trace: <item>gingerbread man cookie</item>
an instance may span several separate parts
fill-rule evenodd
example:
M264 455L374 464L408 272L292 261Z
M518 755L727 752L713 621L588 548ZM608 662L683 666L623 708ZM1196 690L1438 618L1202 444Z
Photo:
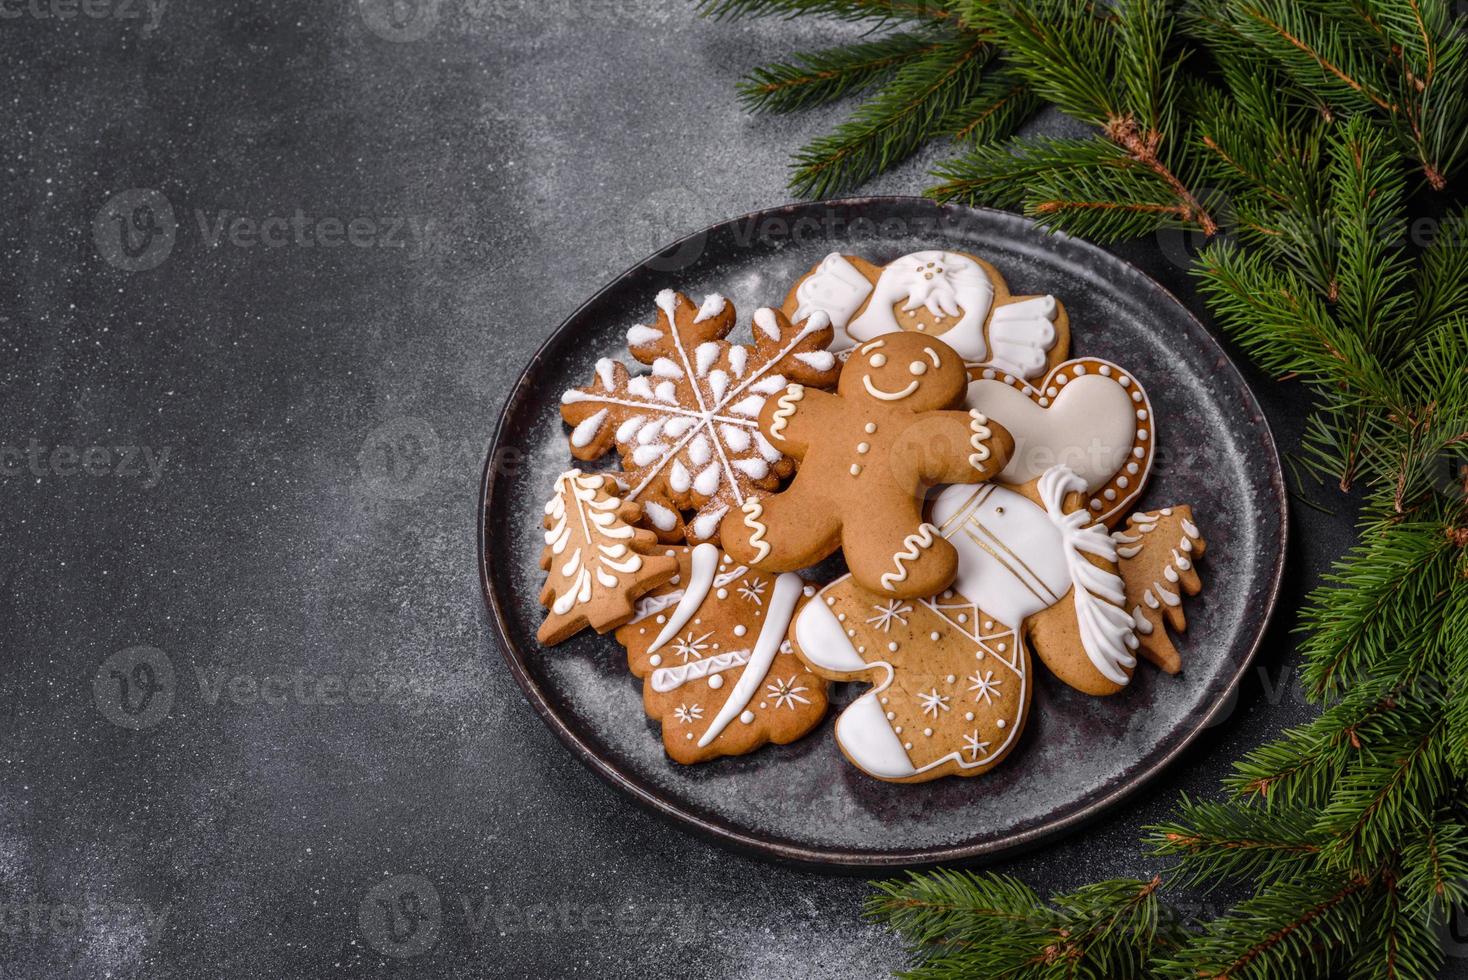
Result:
M574 468L557 477L554 495L544 508L545 543L539 566L548 573L538 601L550 610L536 636L542 645L556 645L589 625L604 634L633 615L633 600L678 574L678 561L660 551L653 533L631 526L638 516L637 505L621 500L618 484L609 476L585 474Z
M1026 379L1037 377L1066 357L1069 343L1069 320L1063 305L1052 296L1012 296L1003 277L991 264L970 254L928 249L904 256L882 268L860 257L831 253L792 287L782 307L794 323L818 312L826 314L836 333L831 349L840 351L891 332L910 330L939 338L955 350L972 368L990 367Z
M724 517L721 532L724 548L737 560L768 572L790 571L813 564L840 547L855 579L869 590L898 598L933 595L950 585L957 569L957 552L921 515L925 489L936 484L971 484L990 478L1006 466L1013 444L1007 430L978 411L948 411L964 397L968 377L960 357L947 345L916 332L884 335L857 348L842 369L836 394L791 385L764 406L759 425L772 444L803 462L792 484L777 495L750 499Z
M738 563L710 544L672 549L680 568L678 576L639 599L632 619L614 634L627 650L631 672L642 680L646 713L661 723L665 750L672 759L684 765L752 751L768 743L786 744L800 738L818 724L827 710L827 683L794 657L787 636L790 621L816 590L794 574L767 576Z

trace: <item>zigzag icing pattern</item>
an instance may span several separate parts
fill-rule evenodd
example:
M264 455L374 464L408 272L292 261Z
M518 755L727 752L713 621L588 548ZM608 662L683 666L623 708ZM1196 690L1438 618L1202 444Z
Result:
M882 574L880 584L889 591L894 591L895 584L906 580L908 574L903 563L914 561L918 558L922 550L932 546L939 529L932 524L925 522L919 526L918 532L907 536L904 540L904 550L893 555L895 571Z
M684 665L660 668L654 671L651 680L652 689L661 693L673 690L690 681L745 665L749 662L750 651L744 650L720 654L701 660L694 661Z
M749 544L758 550L753 561L758 562L765 560L771 549L769 544L764 539L769 529L760 521L763 514L762 504L756 499L752 498L745 501L741 507L744 514L743 522L751 532Z
M777 409L772 415L770 430L770 435L783 440L783 433L790 419L796 411L798 402L803 398L804 389L802 385L791 383L777 401Z

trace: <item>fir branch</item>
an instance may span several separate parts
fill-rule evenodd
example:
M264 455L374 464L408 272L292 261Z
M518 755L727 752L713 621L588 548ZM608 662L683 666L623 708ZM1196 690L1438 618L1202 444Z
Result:
M945 0L934 7L870 0L707 0L705 10L726 15L819 13L871 23L918 23L937 46L890 65L879 58L909 42L883 39L765 69L762 108L807 106L888 81L835 135L803 152L795 186L815 194L860 182L939 135L969 144L966 154L935 169L934 198L1021 209L1055 227L1112 240L1175 225L1215 233L1227 217L1236 234L1205 249L1194 265L1204 303L1262 369L1307 385L1317 401L1296 456L1317 474L1367 487L1360 540L1311 595L1301 620L1303 672L1313 698L1331 701L1321 714L1240 759L1221 802L1182 801L1177 817L1148 831L1156 853L1176 861L1176 882L1242 881L1252 896L1189 936L1165 913L1156 881L1103 881L1045 901L1014 879L940 872L881 885L868 911L904 936L920 977L1293 977L1341 969L1356 977L1427 977L1439 957L1428 928L1468 891L1468 237L1455 210L1436 241L1419 252L1404 242L1412 161L1433 190L1445 188L1468 149L1468 20L1445 0L1193 0L1177 22L1158 0L1035 6L1015 0ZM1097 129L1088 139L1012 139L1012 134L1042 100Z
M971 98L958 107L939 126L956 141L973 145L996 143L1007 138L1035 113L1042 101L1024 83L1001 69L986 74Z
M804 196L823 197L859 184L910 156L928 137L933 128L952 118L956 109L974 97L992 51L984 41L971 36L944 41L937 49L908 63L867 103L833 133L819 139L795 154L791 187Z
M1437 938L1405 907L1395 882L1388 875L1384 881L1380 898L1367 918L1368 932L1358 944L1349 975L1350 980L1431 980L1436 977L1443 958L1443 949Z
M872 21L879 24L896 21L927 23L956 21L956 14L939 0L697 0L696 6L701 14L717 20L729 20L750 17L780 17L788 19L804 15L823 15L851 21Z
M1183 797L1178 820L1150 827L1146 839L1156 854L1179 858L1173 881L1217 885L1228 879L1266 881L1278 880L1307 870L1328 839L1314 828L1316 811L1301 808L1277 807L1268 809L1195 801Z
M1323 975L1337 961L1341 950L1355 946L1369 895L1373 892L1371 879L1357 875L1322 875L1307 883L1279 882L1261 888L1255 896L1239 904L1230 914L1208 923L1201 935L1158 964L1169 974L1217 980L1275 980L1308 974Z
M1450 820L1441 820L1427 825L1402 848L1403 866L1408 869L1399 884L1409 912L1428 922L1440 922L1448 916L1452 908L1468 905L1468 824Z
M1304 662L1301 674L1311 694L1322 699L1335 696L1370 673L1377 652L1410 629L1417 610L1438 606L1455 571L1455 556L1437 521L1401 522L1366 528L1359 543L1325 577L1326 586L1313 592L1298 629L1306 637L1301 646Z
M913 980L934 980L953 976L1012 977L1091 977L1118 980L1146 976L1146 962L1155 950L1172 948L1184 938L1177 924L1164 918L1158 896L1159 879L1144 881L1124 879L1101 882L1055 897L1047 904L1020 882L1000 875L941 871L876 884L877 892L868 902L866 916L889 925L903 937L918 964L904 975Z
M1419 801L1441 799L1446 790L1449 771L1445 757L1444 726L1439 709L1434 722L1420 716L1411 720L1428 722L1391 740L1368 745L1349 771L1335 783L1331 800L1322 813L1315 829L1331 839L1321 853L1326 864L1347 868L1361 868L1383 864L1412 826L1422 824L1430 815L1421 812Z
M1384 336L1401 329L1411 302L1402 285L1410 274L1410 265L1400 248L1388 242L1402 217L1403 184L1402 161L1388 135L1361 118L1348 121L1331 141L1330 196L1333 219L1340 235L1339 266L1333 286L1338 315L1346 326L1376 350Z
M941 42L928 35L917 33L898 33L876 40L827 50L796 55L791 62L771 64L752 71L739 85L740 102L751 112L785 113L819 106L865 90L887 78L902 65L938 50Z

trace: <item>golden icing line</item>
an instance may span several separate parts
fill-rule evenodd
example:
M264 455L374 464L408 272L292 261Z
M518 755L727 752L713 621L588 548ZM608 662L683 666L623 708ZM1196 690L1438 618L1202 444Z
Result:
M973 492L960 508L944 522L939 531L946 537L948 530L956 524L966 520L973 510L980 506L994 488L993 484L983 484L974 488Z
M988 537L994 545L1001 549L1027 574L1037 583L1042 591L1053 596L1051 603L1058 603L1062 597L1056 596L1044 583L1043 578L1036 574L1024 560L1010 549L991 531L981 523L977 523L973 526Z
M966 527L965 532L977 546L986 552L1010 572L1018 582L1034 595L1037 600L1048 605L1054 605L1053 601L1040 594L1024 577L1011 567L1008 561L974 533L971 527Z

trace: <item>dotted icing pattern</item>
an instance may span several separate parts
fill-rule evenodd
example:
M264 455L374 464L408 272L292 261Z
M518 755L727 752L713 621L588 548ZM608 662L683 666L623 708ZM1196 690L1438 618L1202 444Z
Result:
M983 379L1001 381L1033 400L1040 408L1049 408L1067 384L1078 378L1093 375L1112 379L1125 391L1131 403L1135 427L1132 444L1124 462L1105 485L1095 489L1086 503L1086 510L1096 520L1110 524L1122 515L1144 489L1155 454L1155 428L1152 406L1143 386L1128 372L1111 362L1099 358L1085 357L1070 360L1057 365L1043 380L1035 384L993 368L985 368L980 375Z

